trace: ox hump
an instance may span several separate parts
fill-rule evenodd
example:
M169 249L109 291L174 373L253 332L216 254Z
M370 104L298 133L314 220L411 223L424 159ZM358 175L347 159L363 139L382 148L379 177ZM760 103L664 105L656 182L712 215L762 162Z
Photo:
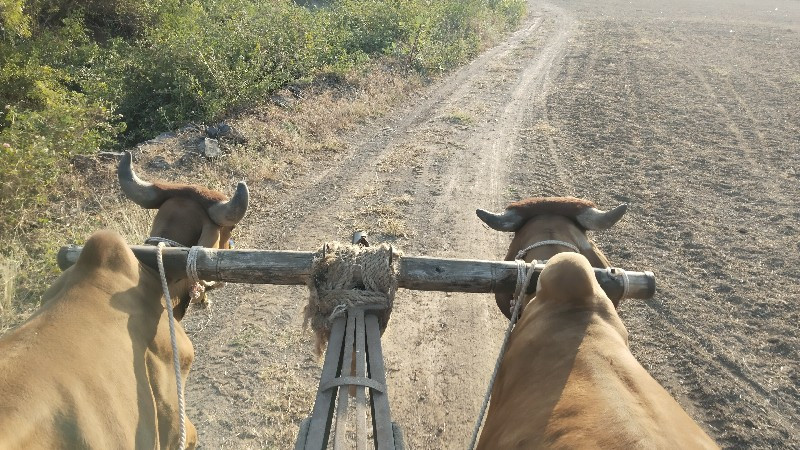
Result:
M563 252L551 257L539 277L537 289L537 297L568 299L592 299L600 287L596 280L593 269L587 258L581 254L570 252Z
M107 230L102 230L94 233L86 242L81 253L76 265L86 270L98 269L102 268L117 272L127 273L133 276L138 270L137 268L138 264L136 259L125 240L118 233Z

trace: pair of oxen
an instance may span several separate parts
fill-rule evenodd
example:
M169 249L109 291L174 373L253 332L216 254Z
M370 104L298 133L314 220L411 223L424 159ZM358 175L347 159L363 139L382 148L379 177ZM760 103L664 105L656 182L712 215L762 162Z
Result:
M477 211L481 219L494 229L515 233L507 259L513 259L520 250L533 246L524 259L550 260L538 280L535 297L530 300L513 332L495 384L478 448L592 447L687 448L716 446L668 393L637 362L628 349L627 332L612 303L595 280L592 267L608 267L608 261L587 237L586 230L606 229L618 221L625 212L625 206L603 213L590 202L572 198L534 198L512 204L500 215ZM88 239L77 263L62 274L45 294L40 308L23 324L0 339L0 449L67 448L177 448L180 441L178 400L168 321L159 273L138 261L122 237L112 231L99 231ZM241 182L230 201L221 193L197 186L141 181L133 172L130 154L124 156L119 167L119 180L124 194L143 208L158 209L150 236L188 247L227 248L233 227L246 215L248 188ZM180 321L189 306L194 288L184 275L168 278L174 316ZM192 344L180 324L176 327L182 377L186 380L194 355ZM194 426L186 419L186 448L195 448L198 439ZM500 311L510 316L510 295L496 295Z

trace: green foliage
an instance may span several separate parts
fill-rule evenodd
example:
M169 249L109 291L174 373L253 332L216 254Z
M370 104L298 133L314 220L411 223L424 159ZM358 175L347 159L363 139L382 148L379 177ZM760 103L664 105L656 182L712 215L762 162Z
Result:
M30 36L29 23L29 17L23 13L24 0L0 0L0 36L15 36L26 37Z
M326 14L317 14L288 2L255 3L244 0L233 0L206 5L196 2L177 5L162 13L159 23L144 32L147 45L118 43L113 50L122 66L113 67L114 76L121 84L116 91L119 96L115 101L131 130L126 139L134 142L191 121L204 121L213 119L236 107L256 102L270 92L302 77L311 76L323 67L347 64L348 56L338 43L337 30L332 28Z
M347 53L373 55L385 54L397 56L422 72L443 72L476 55L488 33L505 29L519 22L524 12L524 2L517 0L339 0L333 6L334 25L342 30L343 45Z
M353 54L363 53L368 54L380 54L389 51L395 44L407 41L411 30L417 4L411 1L359 0L341 0L334 5L332 12L333 26L343 31L341 44L348 53Z
M53 192L53 184L75 155L88 154L104 147L129 145L191 122L213 121L236 109L262 102L273 91L299 79L311 80L319 73L334 74L361 65L373 58L391 58L423 73L440 73L477 54L487 37L518 22L523 12L524 0L334 0L315 3L322 7L304 7L291 0L144 0L136 2L121 0L0 0L0 221L0 239L37 220L47 220L40 214Z
M96 80L74 63L90 60L96 46L85 35L80 21L67 20L63 27L12 47L3 47L0 51L0 145L0 209L2 217L1 233L15 227L26 210L32 210L46 201L51 185L73 155L93 152L103 146L112 145L122 125L116 123L111 105L93 93L97 93Z
M42 94L30 86L39 84L60 95L61 101L80 109L83 102L88 110L97 112L100 105L105 109L98 114L81 113L78 122L92 117L109 123L112 112L120 115L127 128L119 144L130 145L186 123L213 120L234 109L258 102L270 92L300 78L312 78L317 72L333 72L358 64L366 59L388 55L424 72L443 72L477 53L488 28L504 28L519 20L523 6L522 0L337 0L322 8L306 8L288 0L257 2L253 0L148 0L137 2L118 0L87 0L77 5L65 0L0 0L5 39L13 45L0 51L5 59L24 59L2 67L0 78L16 83L0 88L0 100L11 105L21 119L27 109L42 113ZM24 89L14 88L21 83L29 85ZM33 36L24 38L30 27Z

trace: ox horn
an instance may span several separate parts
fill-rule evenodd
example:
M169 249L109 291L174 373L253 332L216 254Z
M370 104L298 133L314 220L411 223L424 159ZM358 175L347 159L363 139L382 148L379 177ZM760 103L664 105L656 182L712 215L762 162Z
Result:
M501 214L497 214L486 211L482 209L477 209L476 213L479 218L490 227L498 231L513 232L517 231L524 223L525 219L514 211L512 210L506 210Z
M619 221L626 212L628 205L626 204L621 204L615 208L606 212L590 207L585 209L580 213L576 217L577 222L587 230L604 230L609 228Z
M208 212L211 219L220 226L232 226L238 223L245 215L248 207L249 197L249 191L244 181L238 183L237 189L233 197L228 202L219 202L209 207Z
M126 197L142 207L148 209L153 209L157 208L166 200L164 192L156 187L151 183L139 179L134 172L132 165L132 154L126 150L122 159L119 164L117 173L121 188Z

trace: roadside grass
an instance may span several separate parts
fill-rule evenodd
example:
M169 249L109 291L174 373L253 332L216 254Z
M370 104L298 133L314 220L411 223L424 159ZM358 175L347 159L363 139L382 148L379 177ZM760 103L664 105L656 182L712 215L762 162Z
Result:
M270 93L262 101L233 108L223 118L244 138L235 142L220 141L224 156L214 160L208 160L194 153L202 132L184 129L157 143L147 142L132 149L137 173L144 179L197 183L230 195L237 180L247 180L251 187L290 182L302 174L309 159L325 158L348 149L343 137L350 129L386 114L428 82L452 66L437 65L434 71L409 64L408 51L418 63L426 58L438 58L436 54L414 54L411 48L397 54L379 55L363 59L360 64L307 74ZM146 239L154 212L143 210L123 197L116 183L116 159L89 152L60 155L65 160L36 203L20 209L12 227L6 222L2 237L7 244L0 252L2 271L0 332L16 325L40 304L42 294L60 273L56 263L59 247L69 244L81 244L97 229L117 230L133 245ZM411 233L398 208L410 203L411 198L401 198L386 206L377 206L370 200L361 212L345 221L388 239L409 238ZM495 23L483 29L481 40L460 56L463 62L500 35L506 25ZM390 170L405 165L425 149L399 149L393 161L382 161L378 170ZM473 119L467 113L454 115L453 120L466 124ZM517 0L505 0L499 3L515 5ZM156 160L166 164L167 168L158 168Z
M312 353L314 338L311 333L301 331L295 326L273 327L266 337L265 347L270 349L271 357L265 358L258 375L261 380L272 388L262 398L256 399L264 426L260 432L264 433L262 437L267 448L274 448L288 442L293 442L297 436L300 422L308 416L308 406L313 404L316 392L316 382L303 376L310 370L298 370L304 368L314 368L310 372L316 374L321 363ZM287 356L296 354L300 348L308 351L301 367L295 367Z
M6 256L0 254L0 323L7 321L14 311L12 308L16 290L16 286L15 282L19 275L19 271L21 263L14 253Z
M200 184L230 195L239 180L246 180L254 191L264 184L288 183L302 172L307 161L346 150L343 134L358 124L387 113L393 106L426 82L421 76L399 70L392 64L380 62L368 68L337 75L335 80L323 78L315 83L298 85L303 98L294 98L288 89L277 91L271 101L251 109L240 111L225 121L244 136L240 143L220 142L225 155L217 160L209 160L194 152L202 134L193 130L180 132L157 143L143 144L133 149L135 170L140 177L149 181L160 179L168 181ZM48 198L47 209L37 218L26 218L25 223L36 223L35 227L16 230L8 239L9 245L0 252L2 307L0 314L0 332L12 327L26 318L39 304L43 292L60 273L55 258L61 245L81 244L97 229L111 229L118 232L133 245L142 242L148 235L155 211L141 209L122 195L117 184L116 173L117 159L87 156L74 159L71 168L54 183L60 189ZM393 236L407 235L407 227L394 211L385 211L378 214L380 232ZM169 168L159 169L155 160L167 164ZM253 191L253 202L259 202L259 194ZM374 216L364 216L364 224Z

